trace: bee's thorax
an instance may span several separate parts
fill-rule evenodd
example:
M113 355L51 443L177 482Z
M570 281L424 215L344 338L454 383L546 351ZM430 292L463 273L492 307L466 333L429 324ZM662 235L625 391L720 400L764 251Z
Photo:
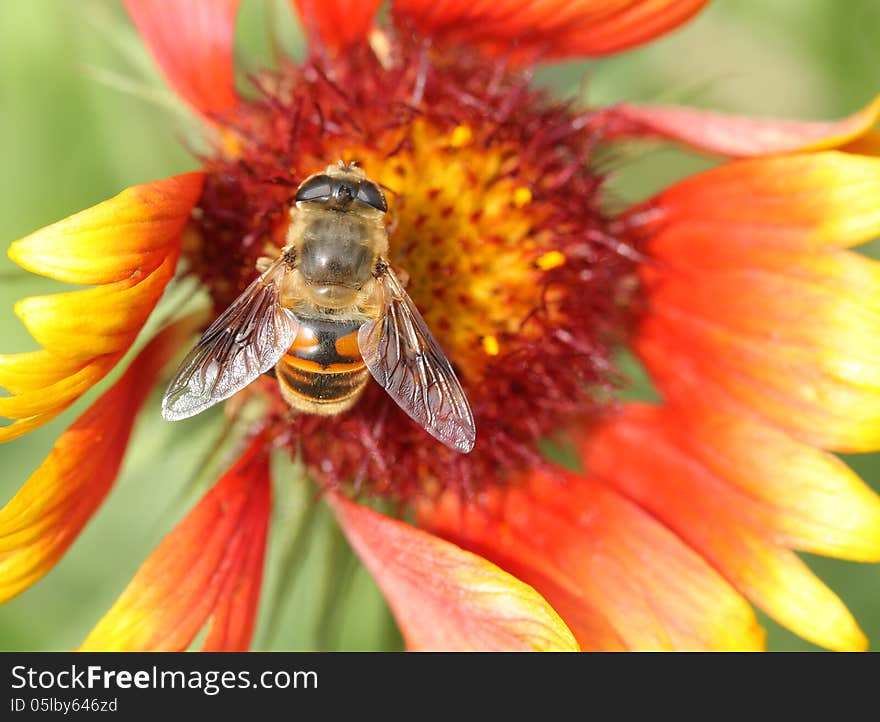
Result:
M318 308L339 310L357 305L363 290L373 278L373 271L380 256L387 251L387 234L380 218L367 218L360 214L339 212L313 205L297 209L288 233L288 255L295 254L297 270L302 279L301 293Z

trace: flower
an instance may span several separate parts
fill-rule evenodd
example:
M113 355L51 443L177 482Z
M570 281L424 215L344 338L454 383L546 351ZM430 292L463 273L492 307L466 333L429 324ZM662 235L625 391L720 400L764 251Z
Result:
M462 3L458 0L397 0L386 23L373 24L379 2L295 2L312 45L306 62L255 74L253 96L239 96L233 81L234 0L128 0L128 10L168 81L202 118L208 147L198 155L202 170L137 187L13 243L9 257L32 272L91 289L21 300L15 310L42 349L0 357L0 414L14 420L0 434L8 442L54 418L109 373L131 349L177 267L208 290L215 318L255 276L257 259L283 247L292 196L300 180L337 159L355 161L389 190L391 263L408 275L408 290L454 365L472 405L479 435L471 455L444 448L409 420L374 383L349 413L327 417L290 414L273 379L263 376L230 403L259 409L238 459L160 544L83 643L82 649L187 649L206 627L202 649L247 649L259 601L271 507L270 452L279 449L299 458L319 485L349 541L384 593L410 649L757 649L764 639L750 602L805 638L833 649L862 649L867 642L841 601L806 568L795 549L868 562L880 559L880 501L833 452L879 448L877 265L847 250L880 231L880 162L873 155L877 102L840 122L807 124L734 118L693 110L628 105L579 110L530 85L528 72L539 61L620 51L672 29L700 10L701 0ZM183 314L142 347L126 370L59 439L44 463L0 513L0 597L8 599L35 582L56 564L110 491L147 392L176 352L192 344L205 319ZM596 150L635 137L674 140L731 159L622 212L609 212ZM619 349L632 349L651 374L662 398L658 403L623 403L616 392L626 383L614 360ZM539 439L569 437L582 469L556 465L539 452ZM358 502L385 498L400 506L400 520Z

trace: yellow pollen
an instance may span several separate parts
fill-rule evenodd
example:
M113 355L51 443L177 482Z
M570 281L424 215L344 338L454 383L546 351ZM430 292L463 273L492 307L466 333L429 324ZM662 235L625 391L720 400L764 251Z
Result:
M555 230L543 226L551 211L546 202L532 198L527 181L510 172L516 167L514 147L473 142L476 133L468 123L441 132L420 119L407 129L403 140L399 133L389 134L380 148L339 148L334 155L344 155L346 150L359 161L371 179L401 192L389 200L394 221L390 237L390 260L398 272L406 272L411 280L406 289L464 378L476 378L495 356L515 352L519 345L541 333L538 324L523 325L540 306L549 315L558 304L541 282L541 268L534 259L547 257L551 266L565 262L561 252L546 253L554 247Z
M456 148L460 148L466 146L471 142L473 135L469 126L465 125L459 125L452 132L449 142L450 146Z
M245 139L236 130L224 130L219 134L220 144L220 150L223 156L229 159L235 159L241 157L243 150L246 145Z
M545 253L536 260L536 265L542 270L547 271L564 265L566 261L565 255L559 251L554 250Z
M381 29L375 28L369 33L368 42L370 47L379 61L383 68L387 70L392 67L393 63L391 55L391 44L387 34Z
M496 337L491 335L482 337L482 347L486 354L490 356L497 356L500 351L500 346Z
M532 193L526 186L520 186L515 189L513 196L513 203L517 208L521 208L531 202L532 198Z

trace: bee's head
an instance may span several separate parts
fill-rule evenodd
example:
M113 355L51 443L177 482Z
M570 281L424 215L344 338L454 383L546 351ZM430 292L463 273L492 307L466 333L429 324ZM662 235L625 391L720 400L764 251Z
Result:
M387 212L388 208L386 199L379 186L367 179L362 171L353 165L330 166L322 173L310 176L299 186L296 196L296 203L319 203L329 209L341 211L353 210Z

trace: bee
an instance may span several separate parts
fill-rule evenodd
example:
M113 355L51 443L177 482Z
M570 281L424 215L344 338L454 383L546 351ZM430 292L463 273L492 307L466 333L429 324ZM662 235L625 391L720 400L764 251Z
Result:
M382 190L357 167L341 162L305 179L298 187L285 246L276 258L261 258L256 268L263 273L215 320L177 369L164 394L161 414L170 421L190 417L231 396L274 368L282 397L297 412L334 416L352 407L372 377L411 418L442 443L464 454L472 450L476 433L469 402L449 362L388 261L388 234L384 221L389 208Z

